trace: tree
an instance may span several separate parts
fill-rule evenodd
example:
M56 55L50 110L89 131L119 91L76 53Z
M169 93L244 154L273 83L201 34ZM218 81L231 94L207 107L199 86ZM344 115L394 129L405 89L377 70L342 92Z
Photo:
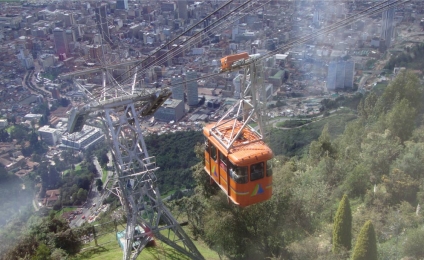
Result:
M9 134L5 129L1 129L0 132L0 141L3 142L7 142L9 139Z
M402 71L386 88L383 94L382 98L385 111L389 110L396 105L396 103L401 101L404 99L408 100L411 107L419 110L421 106L422 100L422 93L423 93L421 84L417 75L410 71Z
M56 167L55 166L51 166L49 167L48 176L48 183L49 183L48 187L53 189L58 187L59 185L60 187L61 177L61 173L57 171Z
M70 103L70 101L69 100L65 98L61 98L60 101L60 105L63 107L67 107Z
M333 230L333 245L332 249L333 253L338 253L343 247L347 250L351 250L351 242L352 236L351 232L352 226L352 215L348 198L346 194L345 194L340 202L338 209L335 216Z
M56 233L55 242L55 244L56 248L60 248L64 249L67 253L72 254L74 254L80 250L81 242L78 238L74 233L72 229L69 228L64 231Z
M32 120L31 121L31 125L33 132L35 130L36 120L34 119Z
M367 190L367 189L371 188L370 176L369 169L363 164L361 163L357 165L350 171L349 171L345 178L344 177L343 189L347 191L347 194L354 197L361 196L365 195Z
M107 155L107 151L103 152L105 153L102 153L100 158L99 158L100 160L100 164L103 166L101 167L105 167L109 161L109 159Z
M373 225L371 221L370 220L365 223L360 232L354 249L353 254L352 260L377 260L377 248L376 237Z
M420 229L416 230L414 230L408 234L403 245L403 255L406 256L415 257L415 259L422 259L424 256L424 248L422 244L422 241L424 241L424 230Z
M274 255L283 255L285 250L284 243L285 245L284 227L281 223L286 220L288 207L287 198L277 195L268 201L250 206L243 209L228 203L226 198L222 193L218 193L211 202L209 211L204 215L205 224L204 229L204 239L210 246L221 253L226 255L231 259L265 259Z
M8 118L7 119L8 123L13 123L15 126L16 122L16 116L13 115L12 117Z
M371 92L365 99L366 100L362 99L359 104L357 110L358 110L358 114L364 119L367 119L373 115L373 110L378 98L375 92Z
M39 142L37 133L34 132L34 129L29 136L30 146L35 147L38 143Z
M47 260L52 258L50 256L51 252L47 245L46 245L42 243L42 244L39 245L36 252L36 255L32 257L32 260Z
M396 160L403 148L400 143L400 139L392 134L389 130L386 130L384 134L381 134L372 132L367 135L366 139L362 142L361 146L362 150L361 155L364 165L370 168L372 180L372 184L380 180L381 176L389 174L390 170L390 166L394 160Z
M386 124L388 129L396 136L400 138L402 142L406 141L410 138L415 127L415 122L417 111L414 107L411 106L409 100L403 99L393 107L393 109L387 114L386 119Z
M58 260L67 259L68 257L68 255L65 250L58 248L57 248L52 252L51 256L52 260Z
M383 176L382 179L388 193L391 194L391 199L393 203L397 203L404 200L412 203L415 201L417 193L419 190L419 183L409 175L405 173L401 170L394 168L391 172L389 176Z
M394 167L399 169L406 173L415 179L421 178L422 172L422 163L424 159L424 143L420 142L419 143L411 142L405 142L406 147L403 154L395 161Z
M77 198L80 202L84 201L87 197L88 192L86 191L88 190L85 190L81 188L80 188L77 193Z
M47 125L49 123L48 118L46 115L42 115L42 116L39 120L39 125L42 126Z
M102 191L103 189L103 183L101 179L97 179L96 182L97 189L98 191Z
M309 155L313 161L317 161L322 157L326 156L327 157L335 157L336 153L336 150L333 145L332 145L329 131L328 124L326 124L323 129L321 135L318 139L317 141L313 141L310 145L309 151Z
M18 124L13 127L11 133L11 138L13 139L17 139L18 142L20 142L28 139L28 136L29 128L25 127L26 126L20 125Z
M34 154L36 153L32 154L32 161L35 162L39 162L37 163L41 162L42 157L38 154Z

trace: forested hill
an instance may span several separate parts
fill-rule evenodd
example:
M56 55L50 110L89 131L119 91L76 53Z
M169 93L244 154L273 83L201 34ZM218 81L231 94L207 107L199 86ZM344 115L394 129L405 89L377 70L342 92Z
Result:
M424 174L423 170L424 154L424 127L422 123L422 114L423 87L416 75L411 72L402 72L386 88L380 97L371 91L360 103L358 110L358 118L347 124L343 134L335 138L331 136L327 126L323 128L321 135L309 145L308 152L302 157L276 157L273 179L273 196L271 200L242 209L228 204L224 193L210 186L200 163L194 175L198 184L195 195L185 200L185 208L189 217L192 232L206 241L209 246L230 259L352 259L394 259L400 259L408 256L412 259L422 259L424 255L422 244L424 218L419 206L424 204ZM345 193L347 195L343 203L338 204Z
M155 156L156 158L157 166L161 168L156 173L158 179L159 187L162 194L165 194L177 189L193 188L194 182L192 175L191 167L201 160L195 156L194 148L197 143L203 143L203 135L201 131L188 131L186 132L176 132L171 134L157 135L150 135L145 138L146 145L150 156Z

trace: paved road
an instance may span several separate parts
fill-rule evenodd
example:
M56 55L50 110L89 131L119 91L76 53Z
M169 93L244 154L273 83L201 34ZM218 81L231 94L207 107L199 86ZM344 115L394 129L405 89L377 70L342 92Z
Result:
M22 86L27 89L32 93L30 94L34 94L36 95L39 93L36 91L31 89L31 87L26 84L26 82L25 78L31 74L31 71L26 71L26 72L23 78L22 82Z
M97 191L96 180L100 178L101 180L102 173L102 169L96 157L94 157L93 162L98 172L98 174L91 184L91 188L86 202L84 206L83 204L82 214L78 215L75 219L71 221L70 226L75 227L81 226L84 222L88 221L90 217L94 214L96 210L100 208L102 204L104 199L105 199L110 195L110 191L105 190L101 192Z

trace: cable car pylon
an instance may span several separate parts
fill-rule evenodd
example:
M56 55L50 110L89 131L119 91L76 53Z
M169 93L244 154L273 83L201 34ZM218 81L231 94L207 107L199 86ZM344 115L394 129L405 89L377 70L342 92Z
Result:
M140 118L145 109L136 109L135 103L131 102L122 113L117 113L112 109L105 109L105 115L106 123L108 127L113 144L112 150L116 169L118 169L118 176L119 192L127 215L126 241L123 259L136 259L138 255L147 244L153 236L162 241L191 259L203 259L200 253L195 246L163 203L161 199L159 189L157 188L155 172L158 168L155 162L155 157L149 156L147 149L142 133ZM159 107L152 104L155 102L148 102L145 107ZM114 118L119 119L119 124L116 124ZM166 231L167 236L162 233L162 230ZM139 226L139 232L135 232ZM163 99L158 98L159 102Z
M83 107L72 109L68 123L68 133L80 131L89 117L101 117L110 147L115 170L114 177L109 179L105 187L119 197L127 218L123 250L123 260L136 259L140 253L153 238L160 240L172 248L191 259L204 259L191 240L171 213L163 203L157 186L155 173L157 169L155 157L148 154L141 127L142 118L153 114L171 94L170 89L164 88L160 90L146 90L141 94L134 93L130 94L124 90L113 98L100 95L100 99L89 97L91 101ZM85 93L90 96L89 92Z

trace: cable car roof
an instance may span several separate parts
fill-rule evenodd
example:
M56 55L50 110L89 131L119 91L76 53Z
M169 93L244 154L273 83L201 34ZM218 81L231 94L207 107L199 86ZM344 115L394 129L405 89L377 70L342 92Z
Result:
M234 142L228 151L219 141L220 140L216 140L215 136L212 136L210 132L215 125L216 124L209 124L204 127L203 131L205 136L226 156L234 163L238 165L248 165L252 163L262 161L269 160L274 156L271 150L260 137L259 135L247 127L243 129L241 134ZM219 129L222 134L221 139L230 139L234 137L235 133L237 133L242 126L241 122L237 121L234 127L234 119L220 126Z

